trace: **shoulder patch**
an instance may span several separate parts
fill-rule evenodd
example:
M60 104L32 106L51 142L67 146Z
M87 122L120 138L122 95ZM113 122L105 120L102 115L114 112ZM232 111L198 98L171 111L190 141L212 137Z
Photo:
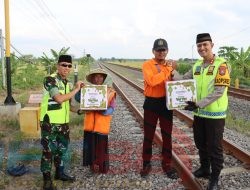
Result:
M201 70L201 66L197 66L195 69L195 71L194 75L200 75Z
M230 84L230 78L229 71L227 65L228 64L223 64L219 67L215 80L215 85L222 86L229 86Z
M56 79L54 77L48 76L49 77L45 77L44 82L44 86L46 90L52 89L51 88L56 86Z
M225 76L226 72L227 67L225 66L220 66L219 69L219 74L223 76L224 74Z

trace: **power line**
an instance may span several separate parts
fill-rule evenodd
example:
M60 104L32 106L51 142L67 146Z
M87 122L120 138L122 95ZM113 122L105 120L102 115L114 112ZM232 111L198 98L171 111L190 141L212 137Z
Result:
M37 23L40 22L43 30L48 33L47 27L51 32L55 33L49 36L51 36L55 35L60 41L61 42L65 42L69 43L71 47L73 47L79 51L80 51L73 43L70 39L65 33L62 27L57 21L55 17L48 7L43 1L39 0L38 1L34 0L24 0L24 2L21 2L22 6L19 6L17 10L21 11L22 12L22 16L26 14L25 20L32 21L29 19L31 19ZM15 3L16 8L18 3Z
M10 42L10 45L12 48L13 49L19 54L22 58L19 57L12 53L11 54L20 60L22 60L26 62L27 63L34 63L30 60L28 60L24 59L25 56L21 53L20 52L20 51L16 49L18 48L15 48ZM3 39L6 39L4 38L6 37L2 36ZM5 52L5 49L4 50Z
M242 29L227 36L223 38L222 39L222 40L230 38L233 36L237 35L237 34L249 29L250 27L250 26L248 26Z
M50 31L54 33L52 34L55 35L58 37L60 37L59 40L61 41L66 39L61 38L61 36L55 29L55 27L51 27L53 26L47 21L43 18L47 18L43 16L44 14L36 4L31 0L23 0L21 7L19 3L11 3L13 4L11 5L16 7L18 11L15 12L19 12L22 17L22 19L25 19L30 26L35 25L32 23L40 24L38 25L42 26L42 30L43 30L46 32ZM38 52L42 50L36 48ZM39 30L42 32L44 31ZM22 23L23 25L25 24L23 23Z
M248 30L249 28L250 30L250 26L246 26L248 27L245 27L227 36L220 38L221 39L216 42L219 44L225 43L226 39L232 38L239 35L239 34ZM248 41L244 39L244 42ZM237 41L239 42L238 39Z
M23 56L22 52L21 54L20 51L18 51L10 42L10 45L16 52L22 56ZM4 35L3 38L5 39Z
M53 31L60 37L64 40L68 41L67 37L65 40L65 37L62 33L62 32L58 30L58 28L53 25L54 23L52 19L50 18L49 13L45 11L45 10L41 5L39 2L32 0L28 0L32 3L28 4L36 8L33 8L33 10L37 10L39 12L40 16L35 15L39 21L44 21L42 26L44 26L44 24L45 24L51 28L52 30Z
M72 41L65 32L66 31L63 27L58 21L54 15L46 4L43 0L35 0L35 2L45 14L47 17L51 22L51 23L55 25L58 31L63 38L75 48L79 51L80 51L74 44Z

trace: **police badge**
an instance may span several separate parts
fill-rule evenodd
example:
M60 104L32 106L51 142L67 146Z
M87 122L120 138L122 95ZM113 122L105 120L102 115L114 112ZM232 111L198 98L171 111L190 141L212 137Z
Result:
M220 66L219 69L219 74L222 76L226 74L226 66Z
M207 75L213 75L213 73L215 66L209 66L208 70Z

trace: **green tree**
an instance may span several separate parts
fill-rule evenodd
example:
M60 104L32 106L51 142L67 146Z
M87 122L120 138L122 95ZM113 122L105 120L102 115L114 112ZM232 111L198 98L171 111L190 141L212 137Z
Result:
M184 62L180 63L182 62L178 62L178 65L177 70L180 74L184 74L189 71L192 67L192 65Z
M82 57L81 59L80 57L79 64L84 66L84 68L88 71L90 71L90 64L91 64L95 61L93 57L89 54L87 54L87 55Z
M249 78L250 76L250 45L246 51L245 52L243 48L241 48L240 52L230 52L230 53L233 58L231 61L232 66L237 69L241 69L243 72L244 77Z
M218 52L218 56L223 57L227 60L232 60L230 61L234 60L234 58L231 53L231 52L235 52L233 53L237 52L238 49L232 46L223 46L221 47L220 47Z
M48 74L52 73L56 71L56 64L58 59L60 55L67 54L67 53L70 48L71 47L66 48L64 47L58 52L52 49L50 49L51 53L53 57L52 58L48 58L50 57L48 56L43 52L43 56L40 57L41 60L43 65L45 66L48 73Z

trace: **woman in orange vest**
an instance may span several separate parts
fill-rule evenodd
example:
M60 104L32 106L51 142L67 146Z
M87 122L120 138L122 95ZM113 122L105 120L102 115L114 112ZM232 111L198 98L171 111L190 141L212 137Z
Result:
M96 166L99 166L99 173L107 173L109 168L109 164L108 141L108 135L110 131L110 127L113 111L114 113L116 93L112 87L112 81L111 77L107 75L105 71L101 69L94 69L86 76L86 80L90 83L96 85L107 85L108 106L107 110L102 111L98 110L90 111L85 111L84 124L83 128L84 132L83 151L83 166L89 166L93 172L96 172ZM75 97L77 101L80 101L80 92ZM78 114L81 114L82 111L78 111Z

